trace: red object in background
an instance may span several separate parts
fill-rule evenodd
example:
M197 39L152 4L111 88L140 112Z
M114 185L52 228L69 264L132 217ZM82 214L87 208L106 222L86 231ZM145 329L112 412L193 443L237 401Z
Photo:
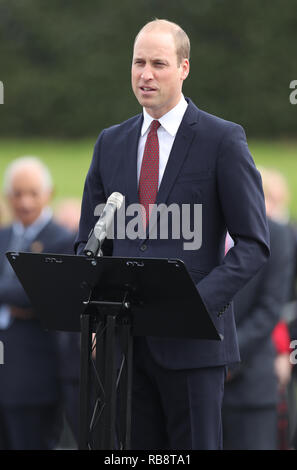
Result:
M276 326L273 331L272 333L272 337L276 350L277 354L291 353L290 344L290 338L288 329L287 325L284 321L280 321Z
M281 388L279 391L279 401L277 406L278 424L278 450L287 450L290 448L289 427L289 413L287 399L287 393L286 388ZM273 330L272 335L272 339L276 349L276 354L288 354L291 352L290 345L290 338L288 329L287 325L284 321L280 321Z

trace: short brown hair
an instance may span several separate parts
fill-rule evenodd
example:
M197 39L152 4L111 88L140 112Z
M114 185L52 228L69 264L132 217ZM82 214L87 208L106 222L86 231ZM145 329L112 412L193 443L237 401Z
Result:
M178 66L179 66L182 60L190 58L190 41L188 36L182 28L177 24L167 20L163 19L157 19L157 18L145 24L141 29L135 38L134 45L137 39L141 32L146 31L150 31L154 29L158 29L167 31L172 34L175 41L177 58Z

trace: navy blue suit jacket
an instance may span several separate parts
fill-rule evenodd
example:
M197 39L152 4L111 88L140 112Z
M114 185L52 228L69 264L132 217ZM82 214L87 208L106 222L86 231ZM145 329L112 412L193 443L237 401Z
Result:
M148 338L149 347L156 361L164 367L178 369L222 365L238 361L239 357L232 303L232 298L261 267L269 255L269 237L260 175L256 169L248 148L244 131L239 125L221 119L198 109L188 98L189 104L176 136L158 192L156 204L202 204L202 245L200 249L188 251L183 249L184 239L152 240L114 239L112 251L113 256L176 258L184 261L218 330L224 337L223 341ZM137 149L143 118L140 114L120 124L104 130L100 135L95 146L93 158L85 183L79 232L77 242L79 254L97 218L93 211L97 204L105 202L112 192L117 191L125 195L125 204L138 203L137 172ZM224 246L227 227L235 242L235 246L224 258Z
M55 333L42 330L37 319L14 319L12 325L6 330L0 330L0 339L4 345L4 365L0 365L0 404L5 405L43 404L53 402L59 398L59 375L58 352ZM37 236L35 246L41 251L48 253L68 253L72 252L73 235L51 220ZM8 279L1 277L0 282L0 303L25 308L30 307L30 302L16 276ZM8 227L0 230L0 274L6 260L4 255L8 249L12 233L12 228ZM33 242L27 251L34 247Z

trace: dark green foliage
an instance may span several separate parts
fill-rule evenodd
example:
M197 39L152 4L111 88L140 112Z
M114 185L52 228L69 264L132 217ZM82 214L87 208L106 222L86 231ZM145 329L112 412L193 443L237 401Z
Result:
M296 137L297 107L289 103L289 83L297 77L296 43L297 29L297 8L294 0L142 0L112 0L108 2L97 0L0 0L0 78L5 88L5 104L0 106L0 136L48 136L69 137L94 136L104 127L121 121L140 111L130 87L130 68L134 38L141 26L155 17L164 18L177 22L187 31L191 40L191 72L183 91L205 110L242 124L251 136Z

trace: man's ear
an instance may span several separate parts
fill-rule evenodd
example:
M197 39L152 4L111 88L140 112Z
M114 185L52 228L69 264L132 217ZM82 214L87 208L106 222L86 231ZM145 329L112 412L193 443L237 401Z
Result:
M45 205L49 204L53 199L55 194L55 188L53 187L52 189L48 191L45 197L46 202Z
M184 80L186 79L188 75L190 70L190 66L189 59L183 59L181 65L182 71L181 76L182 80Z

